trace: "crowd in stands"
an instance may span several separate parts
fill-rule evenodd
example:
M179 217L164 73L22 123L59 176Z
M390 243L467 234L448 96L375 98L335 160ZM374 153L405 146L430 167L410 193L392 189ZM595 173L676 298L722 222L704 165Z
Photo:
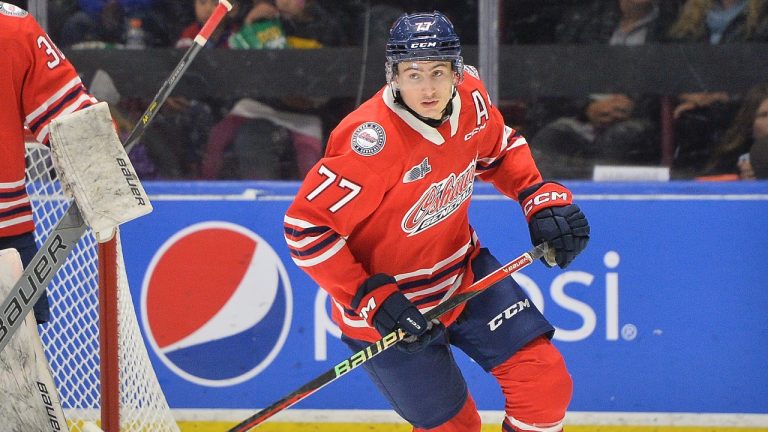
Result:
M262 99L191 98L176 96L170 98L132 155L146 179L300 179L322 154L326 134L356 102L345 99L280 98ZM669 43L726 44L744 42L768 42L768 0L500 0L500 39L502 44L593 44L630 46ZM596 164L658 166L663 163L660 147L662 94L593 94L583 98L542 97L531 100L501 101L500 106L515 110L508 122L526 135L544 176L561 179L589 179ZM373 55L382 55L388 27L403 11L440 10L451 18L465 46L478 44L478 0L457 1L439 0L239 0L206 46L211 49L306 49L361 45L366 29ZM768 148L768 78L745 94L706 91L671 96L675 148L671 166L673 178L765 178ZM63 49L98 48L188 47L218 2L214 0L52 0L48 2L49 32ZM149 102L120 94L108 77L100 76L91 92L109 99L126 134Z

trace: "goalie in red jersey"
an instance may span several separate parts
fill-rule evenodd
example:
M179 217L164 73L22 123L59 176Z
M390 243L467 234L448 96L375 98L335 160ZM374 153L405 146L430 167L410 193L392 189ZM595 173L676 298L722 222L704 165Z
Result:
M34 228L31 204L25 188L25 125L37 141L48 144L50 122L58 117L81 109L96 103L96 99L88 93L73 66L28 12L9 3L0 2L0 100L3 106L0 110L0 249L13 248L17 249L25 266L31 261L37 250L33 234ZM46 322L49 318L48 298L44 293L35 305L34 311L38 322Z
M386 50L387 85L339 123L330 136L324 157L309 172L285 217L285 235L294 261L331 295L333 318L342 330L342 340L355 352L400 327L412 336L362 365L394 409L418 431L480 432L480 417L450 348L457 346L496 378L506 399L504 431L560 432L572 391L572 381L559 351L550 342L554 329L512 278L506 278L434 322L427 322L423 314L502 265L480 243L467 218L475 178L491 183L502 193L520 202L534 244L548 242L555 251L555 264L564 269L586 247L591 229L566 186L542 180L524 137L506 125L474 69L463 64L459 39L450 21L439 12L403 15L393 24Z

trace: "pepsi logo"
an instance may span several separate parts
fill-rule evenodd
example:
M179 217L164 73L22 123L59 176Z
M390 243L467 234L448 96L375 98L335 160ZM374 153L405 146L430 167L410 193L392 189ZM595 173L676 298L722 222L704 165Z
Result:
M292 296L289 278L281 260L270 244L250 230L232 223L215 221L195 224L176 233L161 246L152 258L144 278L141 295L141 311L144 330L154 351L165 365L183 379L203 386L218 387L234 385L251 379L270 365L282 348L290 328L292 309Z

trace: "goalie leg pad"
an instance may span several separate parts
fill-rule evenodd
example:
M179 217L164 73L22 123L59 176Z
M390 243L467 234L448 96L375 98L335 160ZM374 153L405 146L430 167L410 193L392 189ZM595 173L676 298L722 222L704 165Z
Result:
M27 267L34 257L38 249L32 232L16 236L0 238L0 250L5 249L15 249L21 257L22 266ZM44 288L41 296L34 305L34 314L38 324L48 322L50 318L50 309L47 289Z
M546 337L539 337L528 344L506 361L493 369L492 373L499 383L506 399L505 410L507 416L503 424L503 431L508 432L557 432L562 430L562 425L572 393L572 379L559 352Z
M37 330L34 317L30 313L8 344L0 353L0 414L0 423L4 430L21 431L69 431L68 426L62 411L60 402ZM14 249L2 249L0 253L0 297L7 296L22 273L22 263L19 253Z
M152 207L146 194L116 133L107 103L102 102L51 121L50 129L52 156L55 170L67 195L75 200L86 224L94 231L98 240L102 241L111 237L116 226L151 212Z

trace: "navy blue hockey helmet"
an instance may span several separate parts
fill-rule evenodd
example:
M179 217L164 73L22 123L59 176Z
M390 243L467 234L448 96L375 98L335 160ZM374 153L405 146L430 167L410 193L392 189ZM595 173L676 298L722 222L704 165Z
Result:
M390 30L390 35L386 47L386 62L387 81L391 82L396 70L396 65L403 61L450 61L459 77L463 77L463 60L461 56L461 49L460 40L454 29L453 25L447 17L438 11L430 13L422 13L404 14L397 19Z

